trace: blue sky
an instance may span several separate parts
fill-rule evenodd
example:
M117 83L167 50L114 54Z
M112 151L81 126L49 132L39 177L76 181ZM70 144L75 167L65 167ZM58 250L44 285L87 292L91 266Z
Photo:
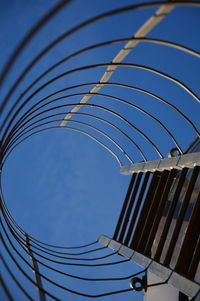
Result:
M112 236L130 178L119 173L119 165L113 156L94 141L80 133L65 129L54 129L34 136L18 146L8 159L3 169L3 190L7 205L12 215L23 229L35 237L45 242L61 245L77 245L96 240L100 234ZM112 39L131 37L134 33L156 9L147 9L139 11L131 12L103 20L84 28L63 41L40 60L27 75L11 98L11 104L35 78L54 63L73 52L86 46ZM122 1L98 1L84 0L84 6L82 1L73 1L54 17L52 21L40 31L25 49L14 65L5 82L1 92L1 97L5 96L8 89L32 57L39 53L44 47L68 29L97 14L122 6ZM199 58L168 47L146 43L142 43L125 59L125 63L143 64L169 74L184 82L194 93L199 94ZM33 1L15 0L9 1L1 0L0 25L4 30L0 32L1 48L0 55L1 69L17 45L27 32L49 9L55 5L55 1ZM110 81L143 88L157 94L176 106L191 118L197 127L199 123L199 104L185 91L171 82L145 71L131 68L119 67ZM100 92L113 95L135 104L160 119L177 138L184 151L195 136L194 130L171 109L151 97L135 91L118 87L106 86ZM199 22L200 9L178 7L158 27L153 30L149 37L176 42L199 51ZM90 102L113 110L124 116L148 135L158 146L164 156L174 145L164 131L153 121L140 112L116 101L100 96L93 96ZM121 48L123 42L89 51L73 58L57 68L40 81L28 94L28 95L45 82L58 74L77 67L98 63L109 63ZM54 91L76 84L98 81L106 67L102 67L71 74L53 83L33 97L32 104ZM150 159L158 159L157 154L140 135L116 117L98 109L86 107L80 111L108 119L133 137ZM106 269L92 269L83 270L71 267L67 272L97 277L104 275L120 276L133 273L141 268L129 263ZM118 284L88 284L56 276L57 281L80 291L91 293L114 290L119 288L128 288L128 281ZM143 160L138 152L126 138L108 125L90 118L91 124L102 129L119 143L136 162ZM92 134L115 151L121 159L123 165L129 164L127 160L113 144L98 133L86 129ZM126 300L142 300L142 293L125 293ZM61 300L83 300L79 297L67 294L59 290ZM22 300L16 287L9 287L18 300ZM92 86L77 89L69 93L87 92ZM36 292L25 280L21 280L35 297ZM71 96L70 103L80 102L81 96ZM72 119L86 122L86 118L80 115ZM122 296L107 297L107 300L121 300ZM129 0L125 0L123 6L132 4ZM57 113L66 112L62 107ZM63 92L57 96L62 96L68 94ZM107 254L109 250L104 250L102 254ZM55 275L48 272L54 280ZM48 283L47 289L52 290Z

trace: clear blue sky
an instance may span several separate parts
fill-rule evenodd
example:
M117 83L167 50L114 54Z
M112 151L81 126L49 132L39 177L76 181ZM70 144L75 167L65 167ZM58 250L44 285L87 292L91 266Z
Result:
M77 245L96 240L100 234L112 236L130 178L119 174L119 165L112 155L92 140L79 133L64 129L55 129L35 136L20 145L11 155L5 165L3 172L3 189L8 208L20 226L33 236L45 242L61 245ZM11 104L27 85L51 65L74 51L93 44L112 39L130 37L156 9L147 9L128 13L100 21L75 33L50 51L28 74L11 99ZM16 62L3 87L1 97L5 96L8 89L32 57L39 53L44 47L65 31L97 14L119 7L132 4L131 0L121 1L105 1L73 1L60 12L30 43ZM0 33L0 59L2 68L16 46L28 31L57 1L49 1L1 0L0 23L2 29ZM199 91L199 63L198 58L164 46L142 43L124 60L127 62L146 65L175 77L186 84L198 95ZM166 80L147 72L120 67L110 81L141 87L159 95L174 104L192 119L195 125L199 125L199 108L197 102L181 88ZM160 25L153 30L149 37L176 42L199 51L199 25L200 9L178 7ZM194 131L169 108L155 100L140 93L117 87L104 87L101 92L117 96L138 105L162 120L179 140L184 151L195 136ZM153 122L139 112L115 101L96 96L89 102L106 106L125 116L154 140L165 156L174 145L166 134ZM58 74L70 69L96 63L109 63L124 44L120 43L91 51L71 59L41 80L37 87ZM34 98L33 103L55 90L83 82L98 81L106 68L100 68L93 70L83 71L67 76L52 84ZM94 293L128 287L128 280L122 283L90 284L60 277L55 279L68 287L85 292ZM66 272L96 277L111 275L115 277L133 273L141 268L129 263L114 268L85 270L71 268ZM157 155L143 138L116 118L95 109L81 109L81 111L95 114L114 122L133 137L148 155L148 159L156 159ZM139 154L125 138L107 125L100 127L126 149L134 161L141 161ZM142 294L127 293L123 295L107 297L107 300L142 300ZM124 165L129 163L114 145L97 133L96 137L111 146L121 158ZM74 296L59 291L61 300L82 300L82 297ZM17 289L10 287L17 300L22 300ZM80 95L69 99L72 104L80 101ZM76 92L87 92L91 86L76 90ZM23 282L35 296L37 292L25 282ZM99 126L99 121L90 121L95 126ZM86 121L83 116L78 120ZM49 277L56 278L50 272ZM107 254L109 250L105 250L103 254Z

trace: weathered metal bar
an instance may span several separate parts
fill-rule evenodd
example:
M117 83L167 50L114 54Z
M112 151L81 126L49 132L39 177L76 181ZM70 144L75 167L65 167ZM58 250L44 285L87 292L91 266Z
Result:
M144 37L158 24L175 8L175 5L171 4L173 5L161 5L156 11L139 29L135 32L134 37L138 38L140 37ZM141 41L134 41L134 40L126 43L124 47L120 50L114 58L113 57L112 63L119 63L123 61L127 56L140 42ZM98 84L95 85L89 92L94 93L100 90L104 85L104 83L107 83L117 68L117 66L108 66L106 70L100 79ZM66 115L60 125L60 127L62 127L66 125L68 121L73 115L72 113L76 112L80 110L81 106L77 105L71 110L71 112L67 114ZM87 103L90 98L91 98L92 94L90 95L86 95L81 99L80 103Z
M26 235L26 243L27 249L31 258L33 267L34 269L33 271L35 275L35 281L36 279L39 295L39 300L42 301L46 301L45 293L44 293L42 289L43 289L42 281L39 273L39 269L37 261L34 256L32 251L31 251L29 238L27 233Z
M149 272L151 272L162 279L162 280L166 281L173 286L191 298L195 297L196 295L200 294L200 284L187 278L184 276L179 274L175 271L170 268L164 266L154 261L148 257L131 249L116 241L111 239L104 235L99 236L99 242L103 244L104 246L104 241L106 242L105 246L114 250L115 251L117 251L119 255L121 255L126 258L130 259L130 261L134 262L146 269L147 267ZM108 240L110 242L107 244Z
M126 166L122 166L120 170L120 173L127 175L134 173L145 172L151 172L169 170L173 169L192 168L196 166L200 166L200 152L196 152L194 153L184 154L184 155L172 157L173 158L167 158L156 160L137 163Z

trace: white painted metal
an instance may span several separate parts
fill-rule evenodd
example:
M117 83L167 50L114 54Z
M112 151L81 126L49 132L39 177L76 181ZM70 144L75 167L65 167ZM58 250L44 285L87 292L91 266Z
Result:
M121 173L125 175L129 175L134 173L145 172L149 171L150 172L167 170L176 169L188 168L192 168L196 166L200 166L200 152L197 152L193 153L185 154L183 155L170 158L166 158L157 160L142 162L133 164L126 166L122 166L120 170Z
M138 264L152 273L158 277L163 281L166 281L168 284L181 291L191 298L193 298L196 294L200 293L200 288L199 284L192 281L177 273L170 268L168 268L156 262L142 254L139 253L129 248L128 247L124 248L123 244L120 243L112 239L111 239L104 235L101 235L98 241L105 246L112 249L117 252L124 257L130 259L130 261L134 262ZM131 258L130 254L133 254Z
M172 11L175 7L176 6L172 4L170 5L163 5L159 8L157 10L139 29L134 35L134 37L139 38L143 38ZM114 58L111 63L121 63L127 56L140 42L141 41L134 41L134 40L126 43L125 45ZM95 93L99 91L110 78L111 77L118 66L108 66L105 72L101 78L99 82L99 84L95 85L90 91L90 93ZM74 113L80 110L81 106L77 105L71 111L71 112L67 114L66 115L63 120L60 124L60 127L64 127L72 116L74 114L69 114ZM88 100L93 96L91 95L86 95L81 99L80 103L83 104L88 102Z

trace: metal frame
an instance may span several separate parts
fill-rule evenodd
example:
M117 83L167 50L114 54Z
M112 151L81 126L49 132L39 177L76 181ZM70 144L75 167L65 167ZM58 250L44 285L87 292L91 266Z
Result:
M196 298L200 293L200 284L190 280L171 269L164 266L152 260L148 257L142 254L137 252L130 248L102 234L99 238L99 242L103 245L117 252L124 257L129 259L131 261L136 263L142 267L153 273L163 280L163 282L170 284L191 298Z

